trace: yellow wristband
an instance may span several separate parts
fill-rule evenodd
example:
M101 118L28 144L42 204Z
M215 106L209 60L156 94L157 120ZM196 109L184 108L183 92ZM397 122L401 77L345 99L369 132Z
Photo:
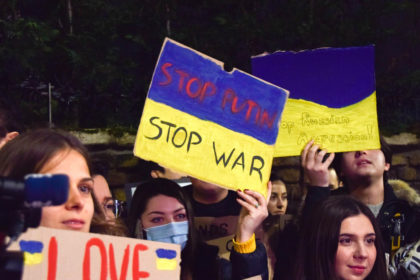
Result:
M256 246L255 235L254 233L251 238L248 241L240 243L235 241L235 238L233 238L233 247L236 252L245 254L246 253L251 253L255 251L256 250Z

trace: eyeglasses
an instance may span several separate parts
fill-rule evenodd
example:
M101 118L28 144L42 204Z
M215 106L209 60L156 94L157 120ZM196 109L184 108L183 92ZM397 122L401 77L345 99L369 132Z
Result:
M117 218L124 215L126 212L126 202L121 200L118 200L110 198L109 199L105 201L103 205L106 214L107 211L112 211L116 218Z

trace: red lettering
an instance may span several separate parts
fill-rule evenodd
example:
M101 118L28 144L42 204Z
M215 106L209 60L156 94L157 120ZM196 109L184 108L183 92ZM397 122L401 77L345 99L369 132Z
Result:
M240 100L236 92L233 89L229 88L224 91L221 106L223 110L230 105L231 112L235 114L245 111L245 121L249 121L253 117L253 113L255 113L255 123L260 126L268 125L266 126L271 129L276 118L277 113L271 116L270 117L269 113L256 102L254 100L246 99L242 102ZM178 91L181 92L185 91L190 98L198 98L198 101L201 103L208 97L215 95L217 91L217 86L213 83L209 81L204 82L197 77L191 77L191 75L185 71L180 69L173 69L178 75L179 79L178 84ZM166 78L166 80L159 83L159 85L165 86L172 83L172 77L168 70L174 64L167 62L161 66L162 73Z
M247 107L245 118L246 121L249 121L252 115L254 108L257 109L255 117L255 123L260 125L264 125L264 123L267 123L268 127L271 128L273 124L276 117L276 114L270 119L267 112L265 110L261 117L261 109L262 109L258 103L252 100L245 100L242 104L238 105L238 101L239 99L236 94L234 90L230 89L226 89L224 93L221 106L224 109L229 102L231 102L231 112L236 114L242 111Z
M172 78L168 71L167 72L167 68L171 67L172 65L172 64L167 62L162 65L161 69L166 78L166 81L163 81L158 84L164 86L165 86L170 84L172 82Z
M237 113L243 110L246 104L246 102L243 102L242 105L241 104L239 108L237 108L238 97L237 99L236 95L232 103L231 110L233 113Z
M178 86L178 91L181 92L183 88L184 84L185 77L186 78L190 75L186 72L181 70L175 70L175 72L179 74L180 78Z
M115 263L114 251L112 243L110 243L109 246L110 267L110 276L111 280L117 280L117 274L116 270ZM128 265L129 257L129 246L128 244L126 248L124 251L124 255L121 267L121 270L119 279L122 280L126 279Z
M86 243L85 250L83 264L83 279L90 280L90 248L93 246L97 246L99 249L101 257L101 270L100 279L102 280L106 280L107 276L107 262L106 249L104 243L98 238L92 238Z
M140 264L139 263L139 251L144 251L148 250L148 247L145 245L141 244L137 244L134 248L133 253L133 257L132 276L133 274L132 279L135 280L142 278L148 278L150 274L148 272L144 271L140 271L139 268Z
M200 95L201 87L202 89L202 84L200 80L198 78L194 77L189 80L186 86L186 91L188 95L192 98L194 98ZM191 92L191 86L194 81L195 83L195 80L198 84L198 87L195 93Z
M200 93L200 102L203 102L206 95L207 88L211 88L210 89L209 95L208 93L207 96L213 96L216 92L216 86L212 83L208 81L208 82L205 83Z
M258 120L260 112L260 106L255 102L251 100L249 100L247 101L248 105L248 109L246 114L245 119L248 121L251 116L252 109L255 107L257 107L258 110L256 116L256 120Z
M205 82L203 86L203 82L197 77L193 77L189 79L191 75L185 71L180 69L174 69L175 73L177 73L179 78L178 85L178 92L183 92L184 88L188 96L192 98L196 98L199 97L199 102L203 102L207 96L212 96L216 94L217 88L215 84L209 81ZM174 65L169 62L162 64L161 69L163 73L167 80L159 82L159 85L166 86L172 83L172 77L168 70L168 68Z
M48 266L47 279L50 280L54 280L56 279L57 263L57 255L58 251L57 246L57 242L55 237L51 237L49 244L48 253Z
M232 102L234 98L235 96L236 98L236 94L233 90L229 88L230 89L225 90L222 102L222 108L224 109L226 105L227 102Z
M265 122L266 124L267 122L267 126L270 128L272 128L274 122L276 118L277 113L274 114L270 120L270 118L267 111L265 109L260 120L260 125L263 126Z

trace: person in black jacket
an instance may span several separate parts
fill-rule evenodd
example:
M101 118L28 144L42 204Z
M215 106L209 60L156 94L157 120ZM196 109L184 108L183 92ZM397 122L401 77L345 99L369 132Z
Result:
M193 214L190 201L182 188L176 183L167 179L159 178L147 182L138 186L134 194L131 204L128 217L128 226L131 237L146 239L156 241L175 243L181 245L181 279L242 279L254 276L261 275L263 279L268 279L267 254L264 245L259 242L255 241L255 230L267 216L267 202L263 195L253 191L238 191L238 195L241 199L237 201L243 206L239 217L236 235L233 241L234 247L230 256L230 263L225 262L218 257L218 248L202 242L194 229ZM271 183L269 183L269 194L271 191Z
M412 206L405 200L397 198L392 188L388 182L388 172L391 166L392 153L390 148L381 136L381 149L347 152L336 154L329 154L318 145L311 141L305 146L301 156L302 166L309 182L308 190L303 211L303 223L318 203L330 195L349 194L369 207L375 216L380 226L386 252L391 256L403 245L411 243L419 238L420 221L418 208ZM328 169L331 164L335 168L340 179L345 187L332 191L328 187L329 177Z

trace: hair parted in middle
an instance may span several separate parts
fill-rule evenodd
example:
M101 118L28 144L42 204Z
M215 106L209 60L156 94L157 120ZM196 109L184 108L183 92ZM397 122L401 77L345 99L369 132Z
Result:
M334 265L338 247L341 225L344 219L362 214L366 216L370 221L373 227L376 236L375 241L375 245L377 253L375 263L370 274L366 279L387 279L386 269L385 252L379 227L373 214L368 207L361 202L348 195L331 196L323 201L311 212L310 217L306 217L301 234L298 255L294 272L295 276L293 279L307 279L316 280L329 279L333 280L337 278Z
M159 195L163 195L177 199L185 208L188 221L188 238L186 247L181 251L181 274L193 273L195 266L195 262L197 259L199 237L195 230L194 226L193 217L194 217L192 207L188 197L177 183L168 179L162 178L157 178L138 185L131 201L127 222L129 229L129 233L130 237L145 239L143 228L140 220L142 215L146 209L149 201L152 198Z

